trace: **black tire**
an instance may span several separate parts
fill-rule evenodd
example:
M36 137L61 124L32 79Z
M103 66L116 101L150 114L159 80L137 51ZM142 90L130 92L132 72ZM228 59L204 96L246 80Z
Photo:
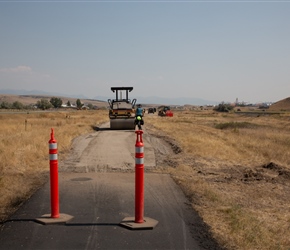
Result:
M138 124L138 129L141 130L142 130L141 123L139 120L138 122L137 126Z

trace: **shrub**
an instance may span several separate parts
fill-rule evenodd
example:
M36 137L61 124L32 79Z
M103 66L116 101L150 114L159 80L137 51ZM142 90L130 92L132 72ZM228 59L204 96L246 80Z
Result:
M36 106L41 109L44 110L48 109L52 107L52 105L49 101L45 99L41 99L41 100L37 102Z
M222 112L228 112L232 110L233 110L234 107L230 104L227 104L223 102L221 103L216 107L214 109L215 111Z
M13 102L12 107L14 109L23 109L24 107L24 105L18 101L14 101L16 102Z
M1 109L10 109L11 108L11 104L7 102L3 101L0 106Z

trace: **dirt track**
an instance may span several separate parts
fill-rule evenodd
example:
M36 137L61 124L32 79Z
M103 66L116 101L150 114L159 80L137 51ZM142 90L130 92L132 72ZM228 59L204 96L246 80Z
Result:
M134 171L135 163L135 149L136 135L133 130L109 130L109 123L107 123L95 128L95 132L85 135L83 135L75 139L72 146L72 152L68 158L60 167L60 171L67 172L110 172L114 171L123 172ZM156 163L155 152L158 152L158 157L160 157L173 154L173 151L168 143L161 139L144 132L143 136L145 156L145 171L153 170L157 168Z

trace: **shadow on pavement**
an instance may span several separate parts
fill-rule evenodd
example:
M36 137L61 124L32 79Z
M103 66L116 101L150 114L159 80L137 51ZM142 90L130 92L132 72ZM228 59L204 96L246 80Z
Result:
M10 219L8 220L7 220L0 222L0 225L3 225L7 223L14 222L34 222L39 223L35 220L37 219Z
M109 128L103 128L95 126L92 126L92 128L96 131L103 131L112 130Z
M121 227L120 223L65 223L61 223L57 225L62 225L74 227L77 226L115 226L113 227L119 226ZM11 219L7 220L0 222L0 225L5 225L3 224L18 222L34 222L38 224L43 224L38 222L36 219Z
M107 128L98 127L96 126L92 126L93 130L98 131L116 131L131 132L135 132L135 130L131 129L133 130L131 130L125 129L127 130L121 129L112 129L105 127Z

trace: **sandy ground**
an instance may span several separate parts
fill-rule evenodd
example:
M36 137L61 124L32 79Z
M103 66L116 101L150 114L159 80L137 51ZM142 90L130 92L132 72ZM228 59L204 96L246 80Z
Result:
M72 152L66 160L60 164L60 171L63 172L110 172L114 171L123 172L123 171L128 172L135 170L135 153L136 133L132 130L109 130L109 122L100 127L96 127L95 132L77 137L72 144ZM158 156L173 154L173 151L168 143L161 138L158 138L150 135L144 131L143 137L145 157L144 155L145 163L145 171L150 171L157 168L156 163L155 152L158 151Z

